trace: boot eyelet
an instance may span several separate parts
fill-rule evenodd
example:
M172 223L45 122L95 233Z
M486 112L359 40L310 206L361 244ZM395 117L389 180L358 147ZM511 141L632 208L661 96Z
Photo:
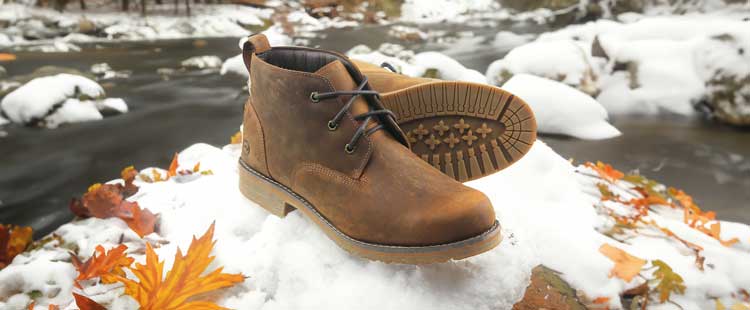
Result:
M316 103L320 101L319 97L318 96L318 92L313 92L310 94L310 98L311 102Z
M353 147L349 144L346 144L344 150L345 148L346 153L349 154L353 154L355 152L356 148L357 147Z
M333 121L328 121L327 126L329 131L333 131L337 130L338 126L338 124Z

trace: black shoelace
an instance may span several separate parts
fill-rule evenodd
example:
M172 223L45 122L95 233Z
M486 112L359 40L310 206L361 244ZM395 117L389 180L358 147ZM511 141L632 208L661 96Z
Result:
M334 117L327 124L329 130L333 131L337 129L341 121L358 96L370 96L379 97L379 93L373 90L367 90L365 89L368 84L368 80L365 76L362 81L355 90L345 91L321 92L323 93L314 92L310 94L310 100L315 103L325 99L348 95L352 96L349 100ZM385 127L380 124L367 130L367 126L374 116L383 115L388 115L393 118L396 118L392 111L385 109L378 110L373 110L354 116L354 120L361 122L350 141L344 147L346 153L351 154L356 150L359 140L364 135L368 136Z
M391 64L387 62L383 62L380 66L383 68L387 69L394 73L398 73L395 67L391 65Z

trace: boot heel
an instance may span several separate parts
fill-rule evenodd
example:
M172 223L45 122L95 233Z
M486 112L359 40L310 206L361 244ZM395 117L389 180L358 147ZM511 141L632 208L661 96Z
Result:
M248 171L248 168L241 164L239 165L239 184L240 192L248 199L257 204L272 214L282 218L297 208L289 204L285 198L286 194L279 190L276 185L252 172Z

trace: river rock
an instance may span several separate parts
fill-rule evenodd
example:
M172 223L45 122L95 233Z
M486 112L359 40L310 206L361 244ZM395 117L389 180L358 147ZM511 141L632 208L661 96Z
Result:
M76 69L56 66L43 66L38 68L31 73L30 74L14 76L10 79L5 81L0 88L0 99L16 89L20 86L36 78L60 74L62 73L86 77L94 80L95 76L91 74L84 73Z
M724 77L713 79L707 83L708 95L702 104L708 107L714 118L722 122L737 126L750 126L750 75L743 78Z
M86 18L81 18L78 22L77 31L78 33L87 34L92 34L96 32L96 25L90 20Z
M699 68L702 68L702 75L705 81L705 95L699 102L700 106L705 107L712 117L719 121L738 126L750 126L750 52L750 41L740 36L728 33L711 37L699 44L694 55Z
M5 78L6 75L7 77L7 70L2 66L0 66L0 79Z
M569 310L583 310L587 309L585 305L579 301L575 290L558 275L560 273L541 265L536 267L532 270L531 281L525 292L523 299L513 306L513 310L529 310L546 309Z

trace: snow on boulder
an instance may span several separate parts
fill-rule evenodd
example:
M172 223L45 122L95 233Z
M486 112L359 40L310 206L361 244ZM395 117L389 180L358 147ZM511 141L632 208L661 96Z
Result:
M486 84L486 78L480 72L467 68L454 59L444 54L437 52L424 52L416 54L413 51L404 49L402 46L394 44L383 44L375 51L364 45L358 45L348 51L347 56L353 59L371 63L379 66L383 63L387 63L394 67L399 73L413 77L419 77L436 78L446 80L454 80L472 82Z
M7 95L0 102L0 109L11 121L16 123L54 128L64 123L68 123L98 120L103 118L102 112L109 114L127 113L127 105L120 99L104 99L105 93L99 84L87 78L76 75L63 73L51 76L35 78Z
M608 123L608 115L606 110L595 100L589 96L565 84L544 78L526 74L517 74L501 87L521 98L528 103L535 115L539 131L545 133L563 134L583 139L604 139L611 138L621 135L620 131Z
M11 122L5 118L1 115L0 116L0 126L5 125L9 123Z
M439 52L422 52L414 56L414 65L424 68L424 72L421 76L428 76L440 79L447 80L465 81L485 84L487 81L484 75L479 72L478 71L466 68L457 61ZM435 76L431 76L430 72L435 72Z
M240 54L227 59L223 63L220 70L221 75L231 74L235 74L249 79L249 74L243 60L242 54Z
M206 69L214 69L218 68L222 66L222 60L218 56L210 55L205 55L203 56L195 56L187 59L181 62L181 67L188 69L199 69L197 70Z
M597 93L595 69L592 65L589 49L583 44L572 40L558 40L556 41L536 41L519 46L513 49L503 58L492 62L486 71L486 78L492 85L501 85L509 80L513 75L523 73L530 74L562 82L585 92L591 96Z

